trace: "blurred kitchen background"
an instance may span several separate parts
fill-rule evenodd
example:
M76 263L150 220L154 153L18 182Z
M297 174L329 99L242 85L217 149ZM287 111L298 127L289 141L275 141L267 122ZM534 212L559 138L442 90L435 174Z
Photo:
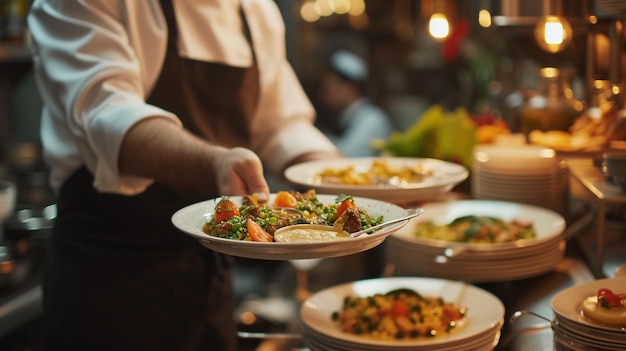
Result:
M521 113L535 95L540 94L550 78L541 68L548 67L558 68L561 80L556 88L579 114L607 100L616 111L624 108L622 72L626 64L624 20L626 16L626 1L620 0L275 0L283 14L286 25L288 58L321 116L324 112L317 95L320 74L330 53L337 49L347 49L364 58L369 64L368 87L370 97L389 114L397 133L404 135L434 105L449 111L463 109L472 116L487 116L504 121L510 133L526 133ZM37 317L41 313L39 278L46 237L54 217L54 197L47 185L47 172L41 157L39 138L39 113L41 105L33 77L25 18L30 4L30 0L0 0L0 179L9 179L18 186L15 214L6 220L0 250L0 350L33 350L37 337ZM242 296L254 288L253 278L240 277L239 286ZM28 247L20 251L14 248L21 245ZM263 279L262 271L255 279Z

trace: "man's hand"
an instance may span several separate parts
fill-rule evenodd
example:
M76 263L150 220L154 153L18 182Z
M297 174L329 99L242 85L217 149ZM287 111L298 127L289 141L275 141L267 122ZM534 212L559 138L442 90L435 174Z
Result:
M261 202L267 201L269 197L269 187L264 177L262 163L256 154L250 150L243 148L232 148L220 153L214 160L214 167L216 174L216 179L219 193L225 195L239 195L256 194Z
M259 158L253 151L243 148L228 148L210 144L187 131L170 120L163 118L148 118L138 123L128 131L121 148L119 159L120 172L150 178L185 189L193 189L200 194L221 195L241 195L256 194L261 202L269 198L269 187L264 177L262 164Z

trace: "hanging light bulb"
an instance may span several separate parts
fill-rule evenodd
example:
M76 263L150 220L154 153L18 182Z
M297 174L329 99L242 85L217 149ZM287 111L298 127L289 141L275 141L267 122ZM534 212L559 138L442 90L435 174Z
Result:
M440 13L435 13L430 17L429 24L429 32L432 37L439 40L445 39L449 35L450 29L449 23L447 18L444 14Z
M550 53L556 53L562 51L568 46L572 39L572 28L568 21L560 16L549 15L543 17L536 25L534 31L535 40L542 49Z
M478 18L478 22L480 26L484 28L488 28L491 27L492 23L492 17L490 12L486 9L482 9L479 11Z

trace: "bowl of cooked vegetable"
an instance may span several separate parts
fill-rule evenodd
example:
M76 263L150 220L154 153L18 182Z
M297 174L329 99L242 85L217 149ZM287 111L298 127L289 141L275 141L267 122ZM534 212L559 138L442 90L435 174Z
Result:
M349 255L370 249L382 243L387 237L407 223L409 219L421 213L413 209L409 210L385 201L342 194L338 195L318 194L314 189L306 192L290 191L280 191L270 195L269 201L261 203L254 195L240 196L225 196L196 203L180 209L172 217L173 224L185 234L192 236L209 249L235 256L258 259L275 260L288 260L335 257ZM276 239L275 234L282 228L303 226L308 225L307 233L290 234L288 241L285 234ZM379 229L379 225L390 221L394 222ZM352 237L351 233L358 233L357 237ZM367 231L363 235L359 232L363 230Z
M470 281L499 281L531 276L545 272L555 267L563 256L565 247L564 232L566 222L562 215L550 209L538 206L506 201L480 200L451 200L423 204L424 215L414 219L391 236L388 245L390 259L395 262L400 271L405 270L412 274L418 274Z

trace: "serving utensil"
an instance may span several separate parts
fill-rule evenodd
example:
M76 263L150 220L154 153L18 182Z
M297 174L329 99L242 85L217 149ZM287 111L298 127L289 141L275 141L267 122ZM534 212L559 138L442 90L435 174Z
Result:
M288 214L303 217L304 215L301 211L295 208L287 207L272 207L272 210L279 213Z
M280 237L280 235L286 231L293 230L297 228L304 229L310 229L323 230L325 229L331 232L335 232L341 236L345 236L346 239L351 239L366 235L375 231L381 229L390 225L409 220L422 214L424 209L420 208L413 208L407 210L407 215L393 219L371 227L352 233L348 233L341 228L330 226L315 224L299 224L283 227L275 231L274 235L275 239Z
M365 229L355 232L349 234L349 238L355 238L360 236L364 234L367 234L371 232L388 226L393 224L409 220L422 214L424 210L421 208L414 208L407 210L408 215L387 221L369 228Z

